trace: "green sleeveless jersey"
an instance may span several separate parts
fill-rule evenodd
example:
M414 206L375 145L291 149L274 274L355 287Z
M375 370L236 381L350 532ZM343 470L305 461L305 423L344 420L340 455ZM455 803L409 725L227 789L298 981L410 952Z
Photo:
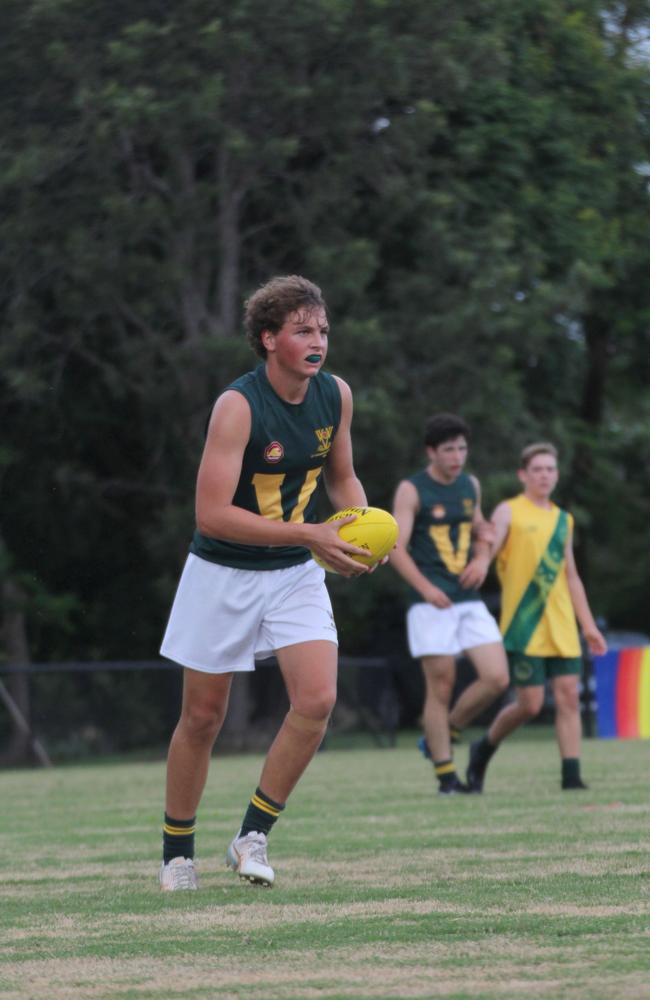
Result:
M312 523L316 521L316 495L322 469L334 440L341 418L341 397L338 384L333 376L321 371L311 378L305 398L300 404L290 404L278 396L268 380L265 365L261 364L255 370L244 375L227 387L241 393L249 403L251 414L251 434L244 453L240 478L232 501L234 505L273 520ZM254 546L205 536L196 530L189 550L201 558L235 568L269 570L300 564L310 559L310 552L302 546Z
M477 500L476 490L469 476L463 472L451 485L436 482L425 469L408 478L417 490L420 503L420 507L415 519L409 547L409 551L419 569L428 580L441 590L455 603L480 599L477 591L462 589L458 579L470 558L472 524ZM421 595L417 594L416 601L422 601Z

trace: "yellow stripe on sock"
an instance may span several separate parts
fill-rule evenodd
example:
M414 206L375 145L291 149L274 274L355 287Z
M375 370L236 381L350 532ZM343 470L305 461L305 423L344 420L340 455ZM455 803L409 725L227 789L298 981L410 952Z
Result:
M435 771L436 775L442 775L455 772L455 766L453 762L449 762L441 765L435 765Z
M260 798L256 795L253 795L250 802L257 808L276 818L280 815L280 810L272 806Z
M195 833L196 826L186 827L174 827L164 823L163 828L164 832L172 836L180 836Z

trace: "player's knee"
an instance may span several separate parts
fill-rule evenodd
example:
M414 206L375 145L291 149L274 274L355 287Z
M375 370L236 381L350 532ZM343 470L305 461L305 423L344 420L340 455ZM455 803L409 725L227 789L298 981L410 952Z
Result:
M334 707L336 699L336 691L328 688L320 691L302 695L295 699L292 704L293 719L307 719L325 726Z
M579 711L580 704L577 690L563 690L554 692L554 699L557 711L564 714L573 714Z
M543 705L543 695L540 697L519 699L519 709L524 721L530 721L539 715Z
M181 719L182 726L188 738L198 742L214 742L224 720L226 705L218 705L192 705L184 707Z
M487 681L490 692L496 697L504 693L509 688L509 677L507 671L501 671L490 676Z
M441 678L437 678L428 685L426 689L427 699L445 706L449 706L453 692L454 684L453 679Z

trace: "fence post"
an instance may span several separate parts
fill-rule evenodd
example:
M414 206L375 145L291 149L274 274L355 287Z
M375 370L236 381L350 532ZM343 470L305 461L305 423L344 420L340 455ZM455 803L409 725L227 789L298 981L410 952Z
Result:
M0 696L5 704L16 726L27 739L35 755L41 764L46 767L51 767L52 763L44 747L34 735L28 723L17 704L2 681L0 681Z

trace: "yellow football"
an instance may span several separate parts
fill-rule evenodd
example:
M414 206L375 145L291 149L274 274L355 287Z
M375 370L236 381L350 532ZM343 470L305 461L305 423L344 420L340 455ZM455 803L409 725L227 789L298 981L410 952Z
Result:
M356 514L356 519L341 526L339 533L340 537L351 544L366 550L367 555L353 555L352 558L369 566L373 566L389 553L396 543L399 534L397 523L392 515L383 509L372 507L350 507L332 514L326 521L330 523ZM329 572L336 571L312 553L316 562Z

